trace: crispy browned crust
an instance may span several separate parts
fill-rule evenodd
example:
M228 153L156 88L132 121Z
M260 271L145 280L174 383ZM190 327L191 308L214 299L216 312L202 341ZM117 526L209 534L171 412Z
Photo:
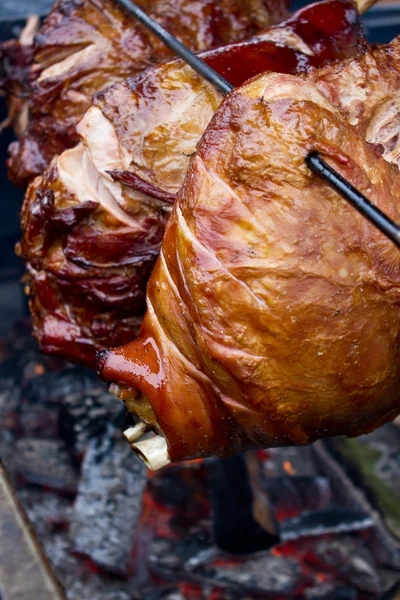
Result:
M388 46L374 46L367 48L358 61L349 59L314 71L311 75L311 79L328 98L335 104L341 106L342 113L351 124L356 126L360 134L369 142L379 146L380 151L386 160L400 166L400 37L396 37Z
M145 304L145 287L158 253L166 221L166 212L160 207L160 212L145 207L137 213L137 222L143 229L135 232L123 226L94 202L76 203L75 197L64 188L54 166L47 176L45 190L37 179L29 188L22 215L24 234L20 247L21 254L28 258L26 282L31 296L31 311L34 318L34 332L41 346L46 352L88 365L93 365L95 351L119 344L122 339L129 340L138 332Z
M148 285L146 313L139 340L103 355L98 368L104 379L139 390L150 402L168 445L170 459L180 460L213 454L224 456L251 448L309 443L323 436L364 434L399 414L400 255L394 245L307 169L304 158L313 149L397 222L400 218L400 176L398 168L384 160L378 150L363 139L338 108L312 82L288 75L266 74L234 91L221 105L197 148L167 227L160 256ZM356 123L360 132L365 129L362 117Z
M22 226L24 232L21 249L27 263L36 335L43 350L90 364L96 351L126 343L136 336L139 317L144 311L145 288L158 253L171 204L183 182L191 154L222 99L217 92L190 68L178 60L159 66L111 87L96 96L94 104L113 125L120 145L131 159L129 170L114 174L124 185L127 209L145 229L140 235L116 220L100 207L85 214L91 207L82 207L78 198L66 190L60 180L56 164L45 172L29 189L24 202ZM257 73L267 70L305 73L311 66L356 50L352 45L359 33L355 10L351 3L335 0L308 7L277 28L288 34L303 34L302 42L317 50L316 31L320 34L319 49L323 54L306 55L291 47L286 47L266 39L253 40L234 44L201 54L209 64L239 84ZM59 221L66 209L78 211L68 228L60 229ZM50 198L53 207L46 212L38 207ZM337 16L333 24L324 18L331 10Z
M112 0L58 0L36 37L34 50L35 74L30 86L30 108L28 128L20 140L11 145L8 163L10 178L19 185L25 186L48 166L53 156L74 145L78 140L75 127L77 121L89 107L94 94L163 60L171 54L161 42L150 34ZM244 3L238 0L140 0L138 4L193 50L201 50L248 37L263 28L285 17L287 13L286 4L280 0L259 0ZM65 60L70 60L79 53L79 61L59 74L46 75L46 69Z

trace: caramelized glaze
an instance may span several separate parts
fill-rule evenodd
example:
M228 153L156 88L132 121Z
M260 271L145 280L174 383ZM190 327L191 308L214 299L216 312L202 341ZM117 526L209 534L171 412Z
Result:
M55 5L39 31L29 55L20 45L16 61L14 47L0 46L0 59L6 69L10 54L15 68L23 61L25 80L23 86L29 93L29 115L28 126L21 139L10 146L9 176L17 185L26 186L36 176L43 172L54 156L75 145L79 140L75 127L77 122L90 107L94 94L172 56L171 52L156 38L145 29L114 0L60 0ZM138 0L139 6L195 52L248 38L268 26L288 16L286 2L281 0L258 0L249 3L235 0ZM32 69L28 72L26 57L32 57ZM7 75L6 84L15 81L11 77Z
M307 444L324 436L364 434L399 414L400 256L395 246L316 176L311 175L304 160L313 149L397 222L400 218L400 176L397 166L391 165L362 136L375 109L381 106L382 95L397 94L400 38L387 47L374 48L343 65L345 79L333 77L338 65L326 67L324 80L314 73L305 78L270 73L258 77L231 93L217 111L192 158L185 181L168 224L159 258L148 285L146 314L140 339L123 348L106 352L98 369L105 379L136 387L149 400L168 445L170 459L179 460L215 454L223 456L256 447ZM359 95L359 79L351 74L371 71L374 85L382 79L379 93L366 94L364 110L348 100ZM147 368L154 374L153 358L147 364L143 341L151 338L157 349L156 371L163 374L162 385L152 386L142 380ZM328 81L330 93L325 96L323 83Z
M197 144L223 97L182 61L173 61L156 67L116 85L97 95L91 108L78 126L83 141L76 149L63 153L42 176L30 186L25 199L22 217L23 239L21 245L22 253L27 263L35 334L43 350L91 365L96 351L127 343L136 336L145 305L146 285L158 254L172 202L183 183L190 157L195 152ZM209 51L200 55L237 85L263 70L296 73L304 73L314 65L326 61L329 46L331 59L359 51L359 47L350 44L359 36L359 26L354 6L348 1L327 0L301 10L280 26L267 29L259 38ZM337 22L342 29L337 30L320 28L323 58L319 57L315 39L316 23L323 22L332 2L336 12L342 16ZM279 39L292 44L297 20L302 22L303 46L313 48L311 55L265 38L279 29ZM109 161L115 166L93 167L90 173L81 166L88 156L103 154L111 146ZM56 215L68 209L78 211L81 217L68 229L55 229ZM87 199L87 184L94 172L98 180L93 186L92 201L97 200L98 208L84 216L82 207ZM113 197L114 209L113 214L99 192L99 184L115 185L118 193ZM54 198L52 212L36 214L38 202L50 195ZM62 171L74 152L78 154L66 181ZM308 13L312 21L309 31L306 26ZM121 212L125 218L122 222L115 216ZM349 42L345 50L342 42L345 37ZM104 130L104 135L90 133ZM51 303L46 300L46 293L52 299ZM122 164L115 168L116 159Z

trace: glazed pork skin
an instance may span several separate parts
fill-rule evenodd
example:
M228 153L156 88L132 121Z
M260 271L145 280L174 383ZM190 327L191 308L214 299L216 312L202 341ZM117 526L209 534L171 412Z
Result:
M33 52L34 61L32 79L29 83L30 94L28 127L21 138L10 146L9 177L17 184L24 187L36 176L43 172L54 156L75 145L79 139L74 126L90 106L94 94L171 56L171 52L156 38L150 34L129 15L113 0L58 0L36 37ZM238 0L140 0L137 4L193 50L199 51L246 38L287 16L287 5L279 0L258 0L244 3Z
M147 311L138 341L99 355L98 371L128 403L131 393L133 411L139 399L150 404L153 414L148 426L159 434L153 443L166 442L168 460L176 461L211 455L225 456L252 448L308 444L320 438L337 435L357 436L368 432L399 415L400 256L396 247L306 167L305 159L310 151L317 150L324 159L398 223L400 171L381 157L382 148L375 148L366 141L313 82L289 75L265 74L232 92L220 107L199 144L170 219L159 258L148 285Z
M21 252L27 263L27 286L30 291L35 334L43 350L88 365L93 364L96 351L126 343L136 336L145 305L145 288L159 251L166 222L175 196L183 182L190 156L223 97L191 69L178 60L155 68L99 94L77 128L83 143L55 159L50 169L30 186L23 206ZM233 44L201 55L225 77L233 77L238 84L265 69L302 72L330 56L340 56L358 49L350 44L357 40L359 33L357 15L351 3L335 0L307 7L280 27L280 40L287 34L289 47L284 47L268 39L268 31L259 39ZM66 208L78 213L67 228L60 229L57 222ZM324 56L321 60L314 47L316 30L320 31L320 48ZM336 16L335 29L323 19L331 10ZM88 202L98 207L87 214L80 208ZM50 198L52 211L41 209L43 202L47 207ZM292 46L307 48L308 54L295 50ZM304 38L298 37L299 22ZM310 13L310 27L305 27ZM273 38L276 27L269 31Z
M350 124L354 125L362 136L371 143L380 145L383 157L388 161L400 165L400 36L397 36L389 45L373 45L365 50L358 60L347 59L313 71L309 77L334 105L340 106L342 113Z

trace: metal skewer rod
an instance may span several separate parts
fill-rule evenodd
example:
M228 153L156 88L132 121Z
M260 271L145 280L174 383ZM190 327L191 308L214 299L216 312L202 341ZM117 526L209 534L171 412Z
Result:
M336 191L377 228L400 248L400 226L370 201L350 183L320 157L317 152L312 152L307 157L306 162L311 171L319 175Z
M118 0L119 4L121 5L152 33L158 37L162 42L180 58L182 59L224 95L226 95L235 88L228 82L224 78L183 44L167 31L158 23L150 17L141 9L129 0Z
M400 248L400 226L371 202L336 171L320 158L317 152L312 152L305 161L310 169L321 177L350 204ZM152 33L158 37L164 44L225 96L233 90L234 86L227 81L217 72L168 32L159 24L145 13L130 0L117 0L120 4Z

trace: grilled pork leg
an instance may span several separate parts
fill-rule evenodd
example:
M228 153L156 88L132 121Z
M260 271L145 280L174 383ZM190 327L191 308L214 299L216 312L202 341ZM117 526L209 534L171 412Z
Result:
M99 94L77 129L82 143L54 160L50 169L33 183L27 193L22 214L23 237L21 251L27 263L27 282L32 295L31 304L35 333L44 351L90 365L94 362L95 351L127 343L136 335L145 306L145 288L159 251L164 230L175 196L183 182L190 156L222 99L214 89L181 61L175 61L155 68ZM351 3L334 0L311 5L277 28L273 28L258 39L227 46L201 55L220 73L237 84L265 70L301 72L330 58L339 57L357 51L356 42L359 32L356 12ZM284 46L268 39L275 36L278 29L281 42L287 35L288 45ZM336 16L335 22L325 17L331 12ZM317 45L316 30L321 36Z
M175 461L210 455L224 456L255 447L308 444L324 436L365 434L399 414L400 256L396 247L322 181L310 173L304 161L310 151L317 150L325 160L397 222L400 218L400 177L398 168L383 158L384 147L368 144L360 133L368 131L385 95L395 96L399 85L393 62L400 39L388 46L366 52L363 58L344 63L347 86L337 85L339 107L332 102L334 79L326 67L327 94L317 73L311 79L268 73L233 91L219 108L196 149L166 231L160 255L148 285L146 314L138 341L100 355L98 363L99 373L141 418L159 435L146 442L145 452L157 449L157 462L152 452L146 461L155 467L165 460ZM360 110L358 83L370 68L376 85L381 65L382 92L365 96L365 102L375 104ZM393 77L393 86L383 83L386 68ZM148 404L148 415L139 409Z
M30 91L28 127L22 137L10 146L9 177L19 185L26 186L32 178L43 172L55 155L75 145L78 141L75 125L89 107L95 93L166 59L171 53L159 40L150 34L130 16L113 0L58 0L35 39L33 54L34 61ZM246 38L287 16L286 0L256 0L250 3L236 0L143 0L137 3L147 12L192 49L198 51ZM2 62L7 63L7 51Z

